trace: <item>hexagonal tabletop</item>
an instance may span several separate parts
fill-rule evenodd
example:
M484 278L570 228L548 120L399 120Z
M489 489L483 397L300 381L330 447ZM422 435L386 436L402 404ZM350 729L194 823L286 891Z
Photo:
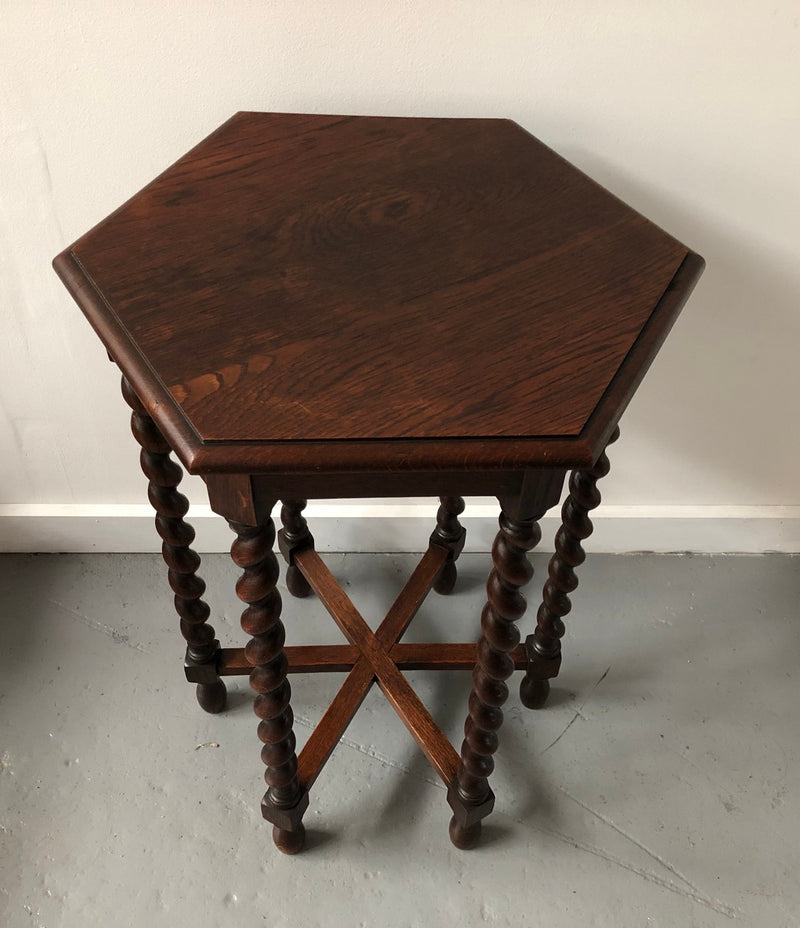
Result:
M394 460L398 467L460 466L482 468L591 461L632 393L703 267L700 258L577 170L516 124L507 120L348 117L240 112L58 257L54 266L182 458L192 471L267 470L292 466L299 442L314 450L315 468Z

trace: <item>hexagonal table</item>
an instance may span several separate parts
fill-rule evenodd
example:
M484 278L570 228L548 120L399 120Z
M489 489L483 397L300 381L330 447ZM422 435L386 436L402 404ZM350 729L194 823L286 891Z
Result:
M448 788L452 841L462 849L474 845L495 799L488 783L511 672L522 668L521 699L530 707L542 706L559 667L563 624L599 494L596 483L609 470L604 448L618 435L617 422L703 268L703 260L607 192L514 123L506 120L395 118L239 113L54 260L54 267L122 371L125 392L187 649L185 667L202 707L214 713L225 707L224 675L249 673L268 788L261 807L281 851L300 850L309 789L373 682L377 682ZM376 632L372 631L316 554L303 511L308 497L440 496L440 506L427 552ZM465 535L459 521L464 495L496 495L502 508L478 644L403 644L399 640L430 589L450 593ZM209 623L185 499L176 489L183 472L170 453L205 480L212 506L235 530L232 558L244 570L236 591L246 605L241 626L251 637L245 649L221 648ZM316 592L350 643L338 646L286 647L271 512L282 501L279 547L288 563L287 585L295 596ZM461 756L441 732L401 672L408 668L474 669ZM566 472L573 471L535 630L522 646L516 624L526 609L520 589L533 574L526 554L541 537L536 521L559 500ZM346 682L297 757L287 673L349 670Z

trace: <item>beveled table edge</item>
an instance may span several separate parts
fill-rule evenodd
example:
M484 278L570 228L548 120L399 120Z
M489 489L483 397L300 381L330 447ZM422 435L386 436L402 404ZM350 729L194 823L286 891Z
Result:
M686 255L621 364L581 431L581 437L592 450L592 464L596 461L608 442L610 436L653 361L703 272L706 262L699 254L687 249Z
M198 475L217 473L280 474L400 471L491 471L524 469L530 467L584 467L593 465L700 276L706 263L699 255L689 251L657 303L651 315L578 436L491 437L251 442L206 442L201 439L160 377L156 374L70 247L52 260L55 271L158 426L187 470Z

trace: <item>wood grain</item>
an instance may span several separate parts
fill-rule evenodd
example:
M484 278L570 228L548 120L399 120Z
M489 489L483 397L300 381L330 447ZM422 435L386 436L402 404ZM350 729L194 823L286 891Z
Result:
M306 790L310 790L341 737L369 691L375 673L370 663L361 658L354 667L309 737L298 758L298 780Z
M473 643L451 643L425 642L421 643L398 643L392 646L389 653L394 663L402 670L473 670L477 659L477 645ZM353 645L308 645L304 646L286 646L284 650L288 663L288 673L350 672L362 653ZM232 676L249 674L252 668L245 657L243 648L221 648L217 669L220 676ZM519 645L509 654L517 670L526 669L528 659L524 645Z
M588 451L580 436L668 289L685 294L694 280L675 281L688 250L607 192L512 122L492 119L405 119L241 113L222 127L55 260L56 268L140 394L160 405L158 425L181 433L174 445L192 471L204 473L226 468L255 473L298 464L297 441L308 442L316 462L327 468L356 460L385 470L389 459L413 469L432 459L457 469L528 463L589 465L600 449Z
M186 672L213 711L225 702L221 677L250 672L268 789L261 806L281 851L294 854L303 847L308 791L374 681L379 685L448 788L453 843L472 848L495 801L489 782L510 672L527 664L528 702L538 700L554 670L587 517L618 421L702 271L704 261L515 124L498 119L433 119L239 113L54 260L55 269L123 373L156 509L169 531L162 536L190 648ZM374 634L318 557L302 513L307 498L440 495L442 504L428 551ZM432 586L444 594L451 590L464 537L459 521L463 495L496 495L503 510L479 644L403 644L398 641ZM244 571L236 591L245 604L242 626L252 637L246 649L218 649L207 616L175 465L167 456L171 447L189 471L205 477L212 507L235 527L234 559ZM290 565L286 583L296 596L315 591L350 642L345 645L284 648L270 511L283 499L281 549ZM514 623L525 610L520 588L531 575L525 553L539 536L534 521L557 501L566 470L574 470L564 536L557 545L537 630L525 650ZM475 665L461 760L409 685L400 668L463 669ZM348 677L298 758L295 753L288 672L348 671Z
M453 781L459 762L457 753L438 727L385 649L405 631L448 555L446 548L429 548L376 633L372 632L316 552L311 548L301 551L296 558L297 565L342 632L362 654L327 712L310 737L299 758L300 781L306 788L310 786L363 699L374 677L408 730L443 781L448 785Z

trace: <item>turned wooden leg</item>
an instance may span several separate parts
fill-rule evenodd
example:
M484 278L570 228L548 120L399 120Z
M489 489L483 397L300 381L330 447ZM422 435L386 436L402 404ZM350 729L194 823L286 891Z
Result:
M162 541L162 555L168 567L169 582L174 594L175 609L180 617L180 629L187 643L186 660L186 677L196 683L197 701L204 710L214 713L223 711L226 701L226 688L217 673L218 642L213 628L207 621L211 610L201 598L206 585L196 572L200 564L200 557L190 546L195 536L194 529L183 519L189 508L188 499L176 489L182 478L182 469L170 457L170 447L140 401L130 383L123 377L122 384L123 397L132 409L131 429L141 448L140 461L142 469L149 481L148 492L149 500L156 512L155 524Z
M307 597L312 591L309 584L294 562L294 554L302 549L314 546L314 541L302 512L307 504L307 500L286 500L282 502L281 515L282 529L278 535L279 547L288 565L286 576L287 588L292 595L299 598Z
M264 776L268 789L262 801L262 814L273 826L273 840L282 853L293 854L302 850L305 837L302 817L308 805L308 795L300 786L298 779L290 685L287 679L288 662L284 651L285 631L281 619L281 596L275 585L279 574L278 562L272 549L276 531L270 518L262 524L255 527L230 522L230 526L237 535L231 549L232 560L244 570L236 586L237 597L248 604L241 617L241 626L246 633L252 636L245 649L245 657L251 665L250 686L255 691L254 712L259 717L258 736L263 744L261 758L266 767Z
M569 494L562 508L562 524L555 539L555 553L549 562L548 577L543 589L543 601L538 610L536 631L526 639L528 663L526 673L520 685L520 697L523 704L532 709L541 708L546 702L550 688L549 680L558 674L561 661L561 642L565 629L562 619L568 614L572 606L569 594L578 587L578 579L574 569L585 561L585 552L581 544L594 530L588 514L600 504L601 496L597 486L598 480L607 475L611 467L605 450L591 469L573 471L569 483ZM619 438L618 426L610 436L609 445Z
M457 518L464 510L465 506L463 498L456 496L451 497L440 497L440 506L437 513L437 526L430 538L430 545L447 548L449 552L448 558L442 567L433 585L433 589L439 594L446 595L452 592L456 581L457 573L455 562L463 549L465 543L466 531Z
M504 681L513 674L514 664L509 654L519 642L520 634L515 622L525 613L526 602L519 589L532 577L533 569L525 553L536 545L542 534L536 521L544 512L530 518L515 519L503 512L492 552L494 566L487 583L488 600L481 617L482 634L478 644L478 661L473 673L473 682L456 786L458 796L465 805L466 814L452 816L449 834L454 845L463 849L474 847L480 836L482 818L491 811L494 797L487 781L494 768L493 756L498 746L498 733L503 721L502 706L508 698L508 687Z

